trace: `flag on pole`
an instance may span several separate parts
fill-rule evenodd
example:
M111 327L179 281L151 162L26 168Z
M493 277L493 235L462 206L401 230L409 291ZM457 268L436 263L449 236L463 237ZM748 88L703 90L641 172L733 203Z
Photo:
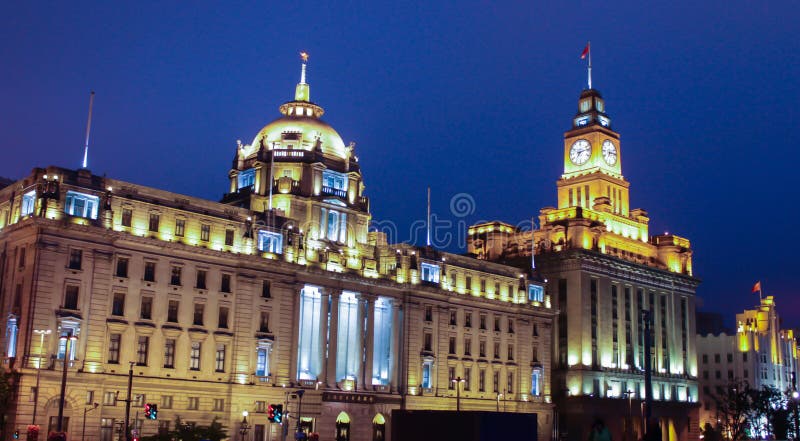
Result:
M757 282L756 282L752 288L752 293L759 292L760 294L761 290L761 282L759 281Z
M589 53L590 51L590 45L588 42L581 54L581 59L585 59Z

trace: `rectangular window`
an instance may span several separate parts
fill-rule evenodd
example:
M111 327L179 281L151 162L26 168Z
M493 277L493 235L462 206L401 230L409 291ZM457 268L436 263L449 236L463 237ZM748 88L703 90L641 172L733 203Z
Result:
M79 287L75 285L66 285L64 304L64 309L74 310L78 310Z
M433 313L432 306L425 306L424 319L427 322L431 322Z
M471 386L471 368L465 366L464 371L463 388L465 391L469 391Z
M231 275L229 274L222 274L220 291L224 293L230 293L231 291Z
M177 220L176 218L175 231L175 236L178 237L183 237L185 233L185 223L186 223L185 219L182 219L178 218Z
M19 250L18 269L22 269L25 267L26 253L26 248L22 247Z
M335 210L329 210L325 208L321 208L320 227L320 238L343 243L346 241L347 233L347 214L339 212Z
M514 329L514 323L513 319L508 319L507 322L508 333L512 334L515 332Z
M323 193L339 195L344 196L343 192L347 191L347 185L348 179L346 174L324 169L323 174Z
M452 335L450 338L449 336L448 353L451 354L455 354L456 352L456 338Z
M456 326L457 324L457 312L455 311L451 311L450 313L450 317L449 324L452 326Z
M116 397L116 392L112 391L108 391L104 393L103 398L103 405L106 406L116 406L116 401L117 395Z
M509 344L508 347L508 360L510 361L514 360L514 348L512 344Z
M168 311L167 322L176 323L178 322L179 302L178 300L169 300L168 305Z
M218 320L218 328L223 329L227 329L228 327L228 320L229 308L227 307L222 307L222 305L219 309Z
M455 385L454 383L456 378L455 371L455 367L450 366L452 367L448 367L448 389L453 390Z
M108 360L108 364L119 364L120 349L121 339L121 334L111 334L109 339Z
M465 314L465 322L464 326L467 328L471 328L472 326L472 313L468 312L466 313Z
M204 320L204 304L196 303L194 306L193 325L203 326Z
M94 391L92 390L88 390L86 396L85 404L93 404L94 402Z
M202 342L195 341L191 343L190 362L190 370L200 370L201 343Z
M156 213L150 213L149 216L149 231L154 232L159 232L160 215Z
M129 259L120 257L117 260L115 275L117 277L123 278L127 278L128 276Z
M205 290L206 288L206 283L207 271L203 270L197 270L196 275L196 288L199 289Z
M159 406L160 407L164 409L172 409L173 407L173 396L162 396L161 399Z
M322 295L319 287L307 285L301 290L300 301L300 314L298 328L298 348L297 365L298 379L316 379L321 371L322 361L321 320Z
M87 218L92 219L97 219L99 206L99 197L69 190L66 195L64 206L65 213L72 216Z
M263 280L262 282L262 286L261 297L264 298L271 298L271 282L268 280Z
M24 194L22 198L22 203L21 208L20 215L24 217L24 216L31 215L34 211L36 196L36 191L32 190Z
M82 266L82 250L76 249L71 249L70 252L68 266L69 269L77 270L81 270Z
M481 340L479 343L479 357L484 358L486 357L486 344L485 340Z
M499 371L494 371L493 374L493 392L498 393L499 393Z
M145 262L143 280L150 282L155 282L155 278L156 262Z
M213 401L213 409L211 410L215 411L220 412L224 410L224 399L219 398L215 398Z
M269 368L269 348L265 346L260 346L257 348L256 371L256 376L260 376L265 377L270 375Z
M494 320L494 331L496 332L500 332L500 319L499 317L495 317Z
M265 311L261 311L260 317L259 328L259 332L268 333L270 332L269 327L269 312Z
M439 284L440 276L440 266L432 264L423 262L421 265L421 280L426 282L435 283Z
M121 225L124 227L131 227L132 223L132 209L128 208L124 208L122 209L121 220Z
M464 341L464 355L466 356L470 356L471 354L471 348L472 344L471 342L471 338L465 336Z
M468 291L472 289L472 277L470 276L466 276L465 281L466 290Z
M164 349L164 368L174 368L175 351L176 343L176 339L166 339Z
M170 284L176 286L180 286L181 284L181 278L182 268L179 266L172 266L171 271Z
M208 224L202 224L201 227L201 231L200 240L203 241L209 241L210 236L210 232L211 226Z
M479 373L479 383L478 388L479 392L484 392L485 390L485 370L480 368Z
M513 394L514 392L514 373L512 372L508 372L507 377L507 392Z
M149 336L138 336L137 355L137 366L147 366L148 361L149 345Z
M218 344L216 349L215 366L215 372L224 372L225 370L226 346L223 344Z
M232 246L234 242L234 230L230 229L226 229L225 238L225 245L228 246Z
M112 310L112 315L117 316L124 316L125 294L123 293L114 293L113 297Z
M283 237L282 233L263 230L258 231L258 249L263 252L268 252L278 254L282 254L283 242Z
M153 298L148 296L142 296L141 301L140 318L146 320L152 320L152 308Z
M531 380L531 396L541 396L542 370L537 368L532 371Z
M429 363L424 363L422 367L422 382L421 386L424 388L431 388L431 364Z
M486 330L487 317L486 314L480 314L479 319L479 329L482 330Z
M255 171L254 167L249 169L240 171L237 176L237 182L239 190L250 187L254 187L255 177Z
M198 410L199 408L199 398L197 397L188 397L187 409L190 410Z

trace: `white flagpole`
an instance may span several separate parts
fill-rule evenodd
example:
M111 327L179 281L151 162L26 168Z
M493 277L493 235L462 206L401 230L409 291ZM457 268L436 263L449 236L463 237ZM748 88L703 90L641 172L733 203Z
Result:
M536 270L535 261L535 242L534 238L535 226L535 217L530 220L532 221L531 228L531 261L532 269Z
M89 138L90 134L92 117L93 103L95 95L95 91L91 91L90 95L90 99L86 130L85 139L85 143L84 154L82 164L82 168L86 169L88 164L88 160Z
M588 53L588 85L589 89L592 89L592 77L591 73L592 69L591 54L590 40L588 43L587 41Z

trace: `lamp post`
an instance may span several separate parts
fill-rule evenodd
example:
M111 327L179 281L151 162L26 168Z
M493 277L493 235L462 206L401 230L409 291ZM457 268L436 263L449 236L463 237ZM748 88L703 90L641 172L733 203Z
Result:
M243 418L241 424L240 422L240 427L239 431L240 435L240 441L244 441L247 433L250 427L250 426L247 420L247 417L249 414L247 410L244 410L242 413Z
M32 425L36 425L36 419L38 407L38 402L40 379L40 371L44 356L44 336L52 334L52 330L48 329L46 330L33 330L33 333L40 336L40 346L39 355L37 363L37 368L36 385L34 395L34 405L32 421Z
M461 384L465 382L465 380L459 376L452 380L451 380L454 384L456 388L457 396L457 411L460 411L460 394Z
M298 409L295 438L299 440L305 438L305 434L301 431L302 399L304 394L304 390L300 389L295 392L299 399L298 404Z
M82 440L85 440L86 414L89 412L98 408L99 404L100 403L93 403L93 406L84 408L83 414L82 431Z
M503 393L497 393L496 402L497 400L497 412L500 412L500 400L503 396Z
M67 379L67 375L70 359L72 342L78 338L72 334L72 330L69 330L59 338L65 341L65 347L61 385L61 393L59 403L57 425L57 432L61 432L63 429L63 413L65 402L65 396Z

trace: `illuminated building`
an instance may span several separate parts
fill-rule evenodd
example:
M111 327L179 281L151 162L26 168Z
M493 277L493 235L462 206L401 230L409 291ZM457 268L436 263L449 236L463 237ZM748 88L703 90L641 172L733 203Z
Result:
M700 401L702 405L700 412L700 425L709 423L713 426L717 425L717 412L715 398L727 396L727 389L747 383L751 388L760 389L766 386L773 387L783 393L794 390L792 376L798 374L797 345L793 330L780 329L780 322L773 295L761 299L757 309L746 310L736 316L736 332L731 335L725 332L697 335L697 350L701 375L698 380L701 386Z
M613 433L635 432L641 436L640 404L644 397L644 356L643 329L640 311L649 310L653 318L652 341L654 416L660 418L663 430L672 439L689 439L698 436L695 414L697 397L695 331L695 291L699 281L692 276L692 253L689 240L672 234L649 236L647 211L629 208L629 183L622 175L622 154L619 134L613 130L603 99L597 90L589 89L581 93L571 129L564 133L563 173L557 183L558 206L540 209L538 229L533 233L499 221L473 225L469 230L468 251L479 258L531 268L531 254L535 252L535 268L548 280L547 290L559 312L553 344L554 369L553 388L562 433L569 439L584 440L594 420L602 417Z
M323 109L311 101L304 65L294 100L279 106L283 115L260 130L251 144L239 144L229 173L230 189L219 203L95 175L86 169L37 168L28 176L0 190L1 312L7 332L1 338L6 367L21 373L8 429L24 432L33 419L37 367L42 366L36 422L46 429L57 408L60 360L71 359L65 415L72 437L79 436L83 407L100 403L87 422L87 439L113 440L125 407L114 395L125 396L129 363L134 363L132 418L145 402L158 404L159 421L144 421L140 432L147 436L174 423L174 418L205 425L219 416L233 439L239 431L242 412L248 410L251 440L292 439L300 404L295 392L302 388L302 427L327 439L377 440L388 437L392 409L456 409L458 396L461 409L537 413L540 438L550 436L553 415L550 386L550 342L554 312L541 280L515 268L422 247L387 244L385 235L368 231L370 213L358 160L334 129L321 120ZM285 404L287 435L265 419L268 404ZM68 355L56 337L69 330L77 338ZM33 331L53 329L51 337Z

